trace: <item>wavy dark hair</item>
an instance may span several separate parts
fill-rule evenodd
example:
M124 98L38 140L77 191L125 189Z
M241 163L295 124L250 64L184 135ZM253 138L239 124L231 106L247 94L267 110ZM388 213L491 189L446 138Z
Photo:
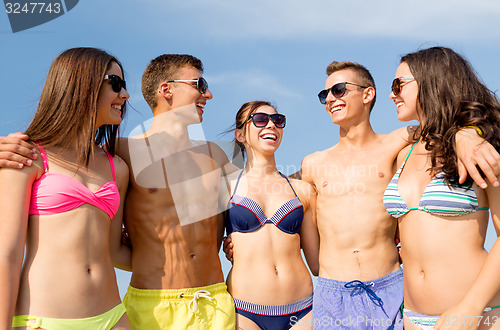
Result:
M417 107L419 111L419 116L423 116L420 127L412 137L416 140L421 139L425 143L425 147L431 154L431 173L444 172L444 178L448 184L457 183L458 175L457 160L455 146L455 135L462 127L473 126L480 128L483 138L493 145L496 149L500 151L500 105L496 94L488 89L478 76L468 61L451 49L443 47L433 47L408 54L401 58L401 63L407 63L418 85ZM470 186L473 182L469 175L465 183Z
M113 56L102 50L94 48L81 47L69 49L61 53L54 61L51 66L42 92L37 110L31 123L25 132L32 141L40 141L44 146L49 147L56 145L61 146L63 150L71 144L75 144L77 155L76 164L87 167L94 150L96 143L103 146L114 157L116 140L119 125L104 125L96 129L97 107L99 92L104 80L105 74L113 62L118 64L123 72L123 68L120 62ZM126 102L122 107L122 119L126 111Z

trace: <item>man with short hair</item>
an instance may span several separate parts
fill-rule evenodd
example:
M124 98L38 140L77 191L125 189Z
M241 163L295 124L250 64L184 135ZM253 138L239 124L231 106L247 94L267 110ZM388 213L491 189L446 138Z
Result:
M131 282L124 301L131 324L136 329L188 329L235 329L234 303L226 288L218 254L222 239L224 227L221 210L217 208L222 169L228 162L225 154L216 144L190 140L187 126L202 122L205 103L213 97L202 75L203 69L201 61L190 55L170 55L157 56L145 69L142 80L142 93L154 113L151 129L136 136L120 141L118 153L130 167L130 182L126 200L124 222L133 248Z

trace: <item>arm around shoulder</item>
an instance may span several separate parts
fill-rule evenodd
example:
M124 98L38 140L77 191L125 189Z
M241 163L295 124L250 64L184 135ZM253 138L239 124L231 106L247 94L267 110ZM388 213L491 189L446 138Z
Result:
M120 269L128 271L132 271L131 262L131 256L132 252L130 247L123 243L123 220L124 206L129 179L129 169L125 161L118 156L114 157L116 180L120 194L120 206L117 212L111 222L110 235L110 250L114 266Z
M389 141L394 143L398 143L400 145L400 149L402 149L413 141L414 141L414 134L418 128L418 126L411 125L411 126L402 127L395 130L386 135Z
M498 269L500 269L500 240L497 238L478 274L476 278L467 292L458 305L452 307L444 313L438 323L440 326L445 323L445 319L455 318L460 320L464 317L470 318L472 316L482 315L484 308L488 306L491 300L497 295L500 290L500 278L498 275ZM497 233L500 233L500 188L490 186L486 190L487 195L491 212L491 216Z
M17 169L22 168L25 166L31 166L33 162L37 157L36 149L28 141L28 136L20 132L10 134L6 137L0 135L0 168L10 168Z
M313 164L316 163L315 157L316 159L317 157L319 152L314 152L316 153L310 154L308 155L303 158L299 172L293 174L292 177L298 179L302 180L309 183L310 184L314 184L313 173L314 175L314 169Z
M20 170L4 168L0 170L0 206L0 243L0 329L10 329L12 325L12 319L17 298L20 279L20 275L24 256L24 247L26 239L28 225L29 209L31 197L32 186L37 177L44 173L38 166L26 167Z
M498 269L500 269L500 239L498 238L500 235L500 187L494 187L491 185L487 185L489 186L485 189L488 201L492 221L497 234L497 238L491 249L485 262L480 272L473 285L473 286L482 287L486 291L481 298L476 299L476 302L484 299L486 305L500 290L500 278L498 275ZM472 287L469 291L473 291Z
M419 126L417 125L408 125L410 126L403 127L396 129L390 133L388 134L391 136L397 136L402 139L406 141L406 144L408 144L414 139L414 135L417 130Z
M499 185L498 179L497 179L500 174L500 155L494 147L487 141L483 139L473 127L461 129L455 134L456 150L458 161L459 176L460 174L459 182L462 183L466 180L468 174L481 188L486 188L487 184L486 182L477 169L476 165L480 168L488 180L495 186Z
M303 181L294 180L294 183L297 188L299 197L304 207L304 216L301 228L300 235L301 246L305 257L312 274L318 277L319 269L319 235L316 220L316 191L312 185Z

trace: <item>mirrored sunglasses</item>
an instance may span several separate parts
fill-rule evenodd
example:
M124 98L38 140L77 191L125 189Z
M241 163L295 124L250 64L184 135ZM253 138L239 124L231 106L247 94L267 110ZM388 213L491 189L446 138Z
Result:
M208 87L208 83L203 77L199 77L199 78L191 80L169 80L165 82L169 83L174 82L174 83L179 82L189 83L196 82L196 88L200 94L204 94L207 91Z

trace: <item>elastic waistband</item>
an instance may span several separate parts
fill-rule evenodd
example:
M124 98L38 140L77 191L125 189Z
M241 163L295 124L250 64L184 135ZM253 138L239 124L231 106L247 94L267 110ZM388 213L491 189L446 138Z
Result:
M375 290L382 289L396 284L403 279L403 269L398 270L389 274L377 279L369 281L363 281L362 283L367 284L365 285L370 286ZM345 285L350 282L340 281L319 277L317 279L317 287L324 287L334 289L338 291L344 291L348 292L352 290L350 287L346 288Z
M439 319L440 315L429 315L418 313L408 309L404 308L403 309L403 314L410 318L435 319ZM495 309L500 308L500 306L487 306L483 311L483 313L486 313L490 311Z
M408 317L424 318L433 319L439 319L440 315L431 315L421 314L404 308L402 313Z
M182 297L188 295L192 295L201 290L209 291L211 295L222 293L227 293L227 287L225 283L223 282L206 286L193 288L175 289L141 289L135 288L129 285L127 295L136 299L170 299L168 300L177 299L191 299L191 297Z
M434 327L434 326L437 322L440 316L441 315L427 315L418 313L407 309L403 309L403 314L415 325L422 327L430 327L428 328Z
M313 295L296 302L290 304L282 305L261 305L243 301L233 298L236 308L242 310L253 313L254 314L272 316L279 316L291 314L305 309L313 305Z
M13 317L12 327L29 327L35 329L39 328L56 329L110 329L117 323L126 312L126 309L122 302L110 310L99 315L91 317L71 319L53 318L49 318L30 315L17 315Z

